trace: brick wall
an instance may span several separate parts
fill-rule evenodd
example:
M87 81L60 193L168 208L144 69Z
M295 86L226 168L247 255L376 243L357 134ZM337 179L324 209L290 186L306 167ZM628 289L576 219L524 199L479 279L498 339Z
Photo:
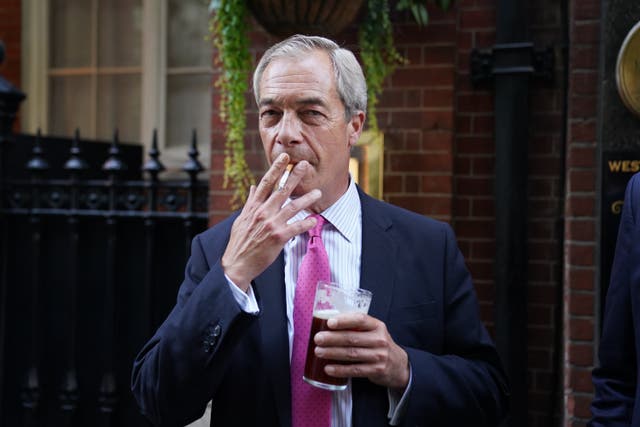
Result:
M595 304L597 288L596 244L597 159L596 122L598 99L598 52L600 41L600 0L571 0L569 4L569 38L567 143L566 148L566 183L564 251L564 328L565 332L564 349L564 425L574 427L585 426L590 415L589 406L592 396L591 370L594 362L596 328L595 313Z
M16 87L20 88L21 64L21 0L2 0L0 3L0 38L4 43L6 49L4 62L0 67L0 75ZM17 132L20 124L16 121L14 128Z

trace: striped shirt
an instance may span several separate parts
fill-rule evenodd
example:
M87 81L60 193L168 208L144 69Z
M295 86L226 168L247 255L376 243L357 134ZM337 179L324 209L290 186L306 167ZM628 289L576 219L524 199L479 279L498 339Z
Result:
M327 220L322 231L322 239L328 255L331 272L331 280L347 287L355 288L359 287L362 243L362 217L360 200L355 183L351 178L349 188L338 201L320 214ZM289 356L291 360L293 336L293 304L298 271L301 261L306 252L308 232L296 236L286 243L284 249L286 306L289 344ZM344 391L334 391L332 399L332 427L351 427L352 409L351 380ZM257 313L259 309L251 286L246 294L233 284L227 277L236 300L244 311L251 313ZM391 425L397 425L405 404L404 399L389 392L389 416ZM302 211L289 220L289 224L303 219L312 213L306 211ZM405 392L405 396L411 386L411 382Z

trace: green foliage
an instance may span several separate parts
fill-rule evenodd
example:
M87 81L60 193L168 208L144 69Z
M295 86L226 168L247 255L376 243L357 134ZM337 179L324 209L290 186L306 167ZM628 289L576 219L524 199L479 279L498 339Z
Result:
M220 111L220 118L226 125L226 135L224 169L224 187L226 188L231 184L234 190L231 202L232 208L237 208L246 200L248 189L253 182L254 178L246 162L245 155L244 137L246 125L245 107L246 107L245 95L248 88L248 81L251 70L251 61L246 21L246 5L244 0L221 0L215 4L217 10L210 23L210 29L214 45L218 51L217 57L221 67L221 74L216 83L221 92Z
M360 48L360 53L367 82L368 102L367 115L370 129L375 132L379 131L376 114L379 94L381 94L384 81L394 70L397 65L405 63L405 60L395 48L393 37L393 29L390 21L388 0L368 0L366 14L360 27L358 36Z
M368 0L366 13L358 34L362 62L368 88L368 109L367 113L369 128L375 132L379 132L378 124L376 115L379 95L382 93L384 81L395 69L399 65L405 64L407 60L399 53L395 47L393 36L393 29L389 16L389 0ZM396 9L400 11L409 10L418 24L422 26L427 25L429 17L427 7L427 0L399 0L396 4ZM437 6L445 10L450 6L452 0L432 0Z

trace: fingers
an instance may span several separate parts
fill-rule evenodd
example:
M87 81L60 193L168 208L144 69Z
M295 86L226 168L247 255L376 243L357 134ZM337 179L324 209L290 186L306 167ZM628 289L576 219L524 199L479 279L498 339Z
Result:
M373 330L379 325L378 320L364 313L344 313L331 318L328 321L328 327L333 330L353 330L362 331Z
M276 185L284 172L290 160L289 154L281 153L276 159L268 170L258 184L255 194L256 201L261 202L265 201L271 194L275 185Z
M410 373L408 356L404 350L395 343L389 334L383 322L366 315L342 315L330 320L335 320L336 326L345 326L346 324L367 326L372 322L376 324L375 328L368 330L335 330L320 332L314 337L316 345L315 354L320 358L328 360L329 364L325 368L325 372L329 375L337 377L366 377L374 383L394 388L402 389L408 384Z

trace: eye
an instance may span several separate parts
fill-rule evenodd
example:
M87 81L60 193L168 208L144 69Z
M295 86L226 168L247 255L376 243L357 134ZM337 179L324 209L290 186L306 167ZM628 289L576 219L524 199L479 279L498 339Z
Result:
M267 110L265 110L260 113L260 117L262 118L265 117L272 117L276 116L280 114L278 111L271 109Z

